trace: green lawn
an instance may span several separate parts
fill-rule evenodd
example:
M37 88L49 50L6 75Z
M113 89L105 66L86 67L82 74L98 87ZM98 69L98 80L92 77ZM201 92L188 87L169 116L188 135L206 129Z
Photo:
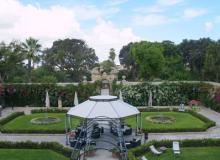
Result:
M68 160L70 159L62 155L50 150L32 149L0 149L0 160Z
M43 113L33 113L35 114L27 115L20 116L5 124L3 127L4 130L15 130L19 132L32 130L37 132L38 130L45 131L51 131L49 130L58 131L64 131L65 127L65 114L63 113L48 113L48 116L59 118L62 120L59 123L43 125L33 124L30 121L34 118L38 117L42 117L46 115ZM72 123L74 128L79 122L79 119L73 119Z
M189 147L190 148L186 147L188 148L181 148L181 154L174 157L172 150L170 149L161 155L159 156L154 155L151 153L147 153L145 156L150 160L219 160L220 158L220 147L195 147L197 148Z
M182 129L189 128L187 129L196 128L202 128L205 126L205 122L204 122L201 120L188 113L176 112L142 112L142 124L144 129L150 129L148 130L155 129L161 129L159 130L166 129L164 130L173 129ZM154 123L146 119L146 117L150 116L154 116L155 115L162 115L171 117L175 118L175 121L173 123L169 124L162 124ZM130 124L133 128L135 128L136 122L135 117L125 119L126 123Z

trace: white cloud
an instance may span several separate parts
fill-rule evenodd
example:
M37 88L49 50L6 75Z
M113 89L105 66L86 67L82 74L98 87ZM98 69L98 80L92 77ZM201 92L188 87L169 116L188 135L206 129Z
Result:
M216 23L220 23L220 16L218 16L216 17L214 22Z
M76 6L72 8L71 8L75 14L77 19L80 20L81 20L102 19L103 17L107 17L117 13L121 10L119 8L111 7L110 7L107 9L99 9L95 6L91 5L89 6Z
M200 16L201 16L207 13L207 10L202 8L187 8L189 9L185 9L184 12L184 17L188 19L194 18Z
M174 21L174 19L170 19L167 17L162 15L150 14L151 15L143 16L138 16L134 17L133 23L136 25L141 26L157 26L166 24L170 23Z
M205 28L207 32L209 32L213 30L214 26L215 25L211 22L206 22L205 24Z
M128 44L129 42L141 40L139 39L141 38L135 35L134 34L131 28L124 28L120 29L115 26L114 25L111 21L102 21L104 20L98 22L98 23L93 29L91 33L85 36L85 38L90 46L92 46L96 49L97 53L101 53L99 55L101 61L108 58L109 49L112 48L113 48L117 51L115 52L118 53L122 46Z
M0 1L0 41L4 41L8 42L14 39L23 40L31 36L35 38L40 40L40 43L42 43L43 47L50 47L52 44L52 42L58 39L69 38L73 38L84 39L91 47L95 48L97 54L101 61L108 57L108 51L110 48L114 48L118 50L124 45L128 43L139 39L133 32L131 28L123 28L119 29L110 22L103 21L99 22L92 28L86 31L82 29L79 19L76 17L81 17L81 20L92 19L99 19L108 12L113 11L99 12L95 7L89 6L76 9L77 7L68 8L60 6L52 6L48 8L42 8L38 5L24 5L17 0Z
M110 6L114 6L123 4L129 1L127 0L109 0L108 6L109 5Z
M182 0L157 0L156 3L150 6L139 7L139 8L134 9L135 12L144 13L160 13L165 11L170 7L180 4L180 3L184 1Z
M28 37L31 36L41 40L47 47L50 41L60 38L64 38L68 36L68 35L72 35L76 36L80 34L81 30L80 29L80 24L76 21L75 16L71 10L64 8L60 6L53 6L48 9L44 9L31 5L27 5L25 6L15 0L10 0L6 1L0 1L0 18L2 23L0 25L0 40L4 40L9 41L12 39L19 39L23 40Z
M158 0L157 3L158 5L165 6L171 6L176 5L182 2L184 0Z

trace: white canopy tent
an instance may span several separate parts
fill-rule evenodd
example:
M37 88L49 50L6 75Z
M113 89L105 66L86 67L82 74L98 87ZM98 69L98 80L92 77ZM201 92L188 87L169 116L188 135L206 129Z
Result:
M72 117L79 117L84 120L82 124L81 122L81 126L84 126L84 128L89 134L89 129L88 129L91 125L90 121L91 122L104 122L106 125L106 122L113 122L119 126L121 127L121 125L120 125L124 118L132 116L136 116L136 135L139 129L138 126L138 115L140 115L142 115L141 114L137 108L125 102L124 102L116 96L102 95L98 95L100 96L93 96L91 97L86 101L77 105L74 107L70 108L66 115L66 141L68 145L68 132L72 130ZM140 121L141 123L140 126L142 130L142 123L141 116L140 116ZM120 143L122 143L121 139L119 138ZM123 136L119 134L118 134L118 136Z
M74 116L89 119L97 118L106 117L113 119L118 119L127 117L135 115L137 115L140 113L138 109L135 107L129 104L122 101L123 100L117 99L119 98L115 96L99 95L101 96L93 96L89 98L90 99L86 101L71 108L67 113L67 115L72 116Z

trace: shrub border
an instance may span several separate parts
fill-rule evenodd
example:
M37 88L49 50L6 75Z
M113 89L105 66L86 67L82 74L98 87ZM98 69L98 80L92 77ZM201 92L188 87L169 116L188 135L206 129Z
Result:
M70 159L72 150L69 148L65 147L57 142L34 142L30 141L18 142L4 141L0 141L0 148L11 149L18 149L16 148L23 149L47 149L51 150L68 158Z
M139 160L138 156L139 157L146 153L150 151L149 146L151 145L155 145L156 147L163 146L167 147L168 148L172 148L172 144L173 140L163 140L161 141L151 141L138 147L131 149L128 152L128 156L129 160ZM181 147L205 147L210 146L208 147L215 146L219 146L220 148L220 139L198 139L192 140L186 139L188 140L178 140L180 144Z

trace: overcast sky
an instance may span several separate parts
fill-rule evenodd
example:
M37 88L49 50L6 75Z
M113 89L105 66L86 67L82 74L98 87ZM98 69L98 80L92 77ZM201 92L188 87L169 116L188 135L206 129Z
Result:
M132 41L146 40L155 41L170 40L179 43L183 38L197 39L201 37L209 37L213 39L220 39L220 0L0 0L0 41L10 42L12 39L23 40L31 36L39 40L43 47L51 47L53 40L68 38L76 38L85 40L89 46L95 49L100 61L107 59L110 48L115 48L117 55L122 46Z

